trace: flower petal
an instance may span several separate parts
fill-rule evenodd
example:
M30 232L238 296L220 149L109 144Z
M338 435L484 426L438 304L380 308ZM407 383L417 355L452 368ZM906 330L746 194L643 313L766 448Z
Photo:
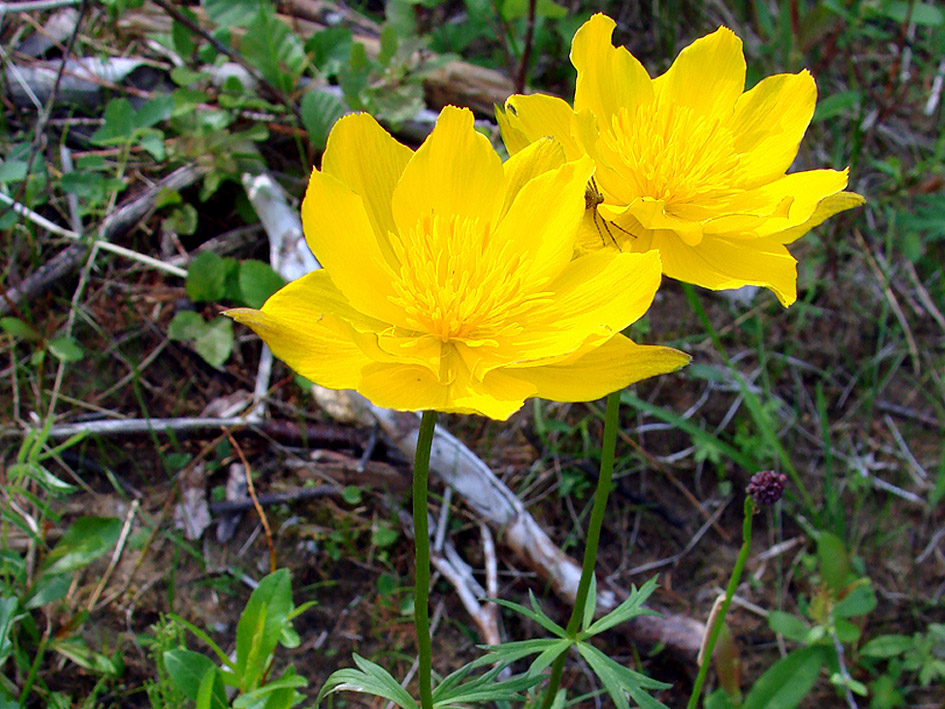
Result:
M476 132L473 126L473 114L470 110L447 106L442 111L432 132L407 165L393 195L393 214L399 232L403 234L412 228L424 217L433 214L443 217L479 219L488 224L493 223L500 209L504 192L504 174L500 159L486 137Z
M741 40L728 27L721 27L714 32L695 41L681 51L667 72L652 81L662 111L677 110L681 107L688 107L708 121L714 120L728 121L738 98L744 92L746 68Z
M520 150L528 144L542 138L553 138L564 148L567 158L572 160L581 156L584 152L577 144L571 134L571 122L575 112L563 99L542 94L514 95L507 98L505 111L499 123L506 146L511 154Z
M550 297L527 313L528 328L517 337L511 337L501 344L503 354L510 360L520 363L569 355L587 342L606 340L641 317L649 307L661 280L660 256L656 251L638 254L598 251L577 258L568 264L562 274L549 285Z
M609 128L613 116L622 108L628 108L632 113L636 106L650 103L654 96L652 84L648 73L639 61L623 47L613 47L612 36L616 23L609 17L599 13L594 15L578 29L572 41L570 59L577 70L574 109L578 113L588 109L597 117L602 129Z
M333 177L313 170L301 210L304 231L307 243L323 267L331 273L331 279L356 309L390 323L400 323L404 315L389 302L394 295L391 285L393 275L392 266L384 255L378 241L379 236L372 225L361 197Z
M836 212L857 206L862 203L863 198L852 193L843 193L851 196L824 204L823 210L819 206L829 197L842 192L848 181L847 170L840 171L823 169L792 173L753 191L763 199L772 201L786 197L792 197L789 213L780 217L767 220L758 232L761 236L789 233L795 236L786 240L778 239L783 244L794 240ZM796 227L810 223L808 227L798 233ZM822 214L816 222L811 223L818 211ZM834 211L825 211L835 205Z
M503 218L523 187L531 180L551 170L561 167L566 161L563 149L557 141L547 138L541 138L526 146L503 163L503 169L505 176L506 191L500 217Z
M393 191L413 153L411 149L399 143L369 114L361 113L345 116L338 120L330 133L322 161L322 173L333 177L360 196L376 233L383 239L395 227L390 205Z
M515 376L536 386L535 396L556 401L590 401L622 389L632 383L649 377L673 371L687 364L691 358L687 354L668 347L638 345L619 333L605 343L572 360L545 366L517 368L510 372Z
M761 239L734 241L709 235L695 248L687 246L678 238L671 236L654 237L653 244L659 250L665 274L673 278L714 290L739 288L745 285L756 285L771 289L785 307L796 301L796 261L783 245L772 239Z
M374 363L366 368L358 390L377 405L400 410L434 410L451 413L479 414L503 421L521 407L524 399L534 394L535 388L530 383L500 374L486 383L475 381L463 362L455 353L448 355L452 378L445 382L424 367L399 364Z
M522 283L524 289L539 289L552 277L558 274L571 259L578 228L585 213L585 188L594 168L593 160L584 155L580 160L571 162L533 178L521 188L507 212L495 230L495 240L514 243L513 252L527 254L529 280Z
M800 143L813 115L817 96L817 88L812 76L807 70L794 74L783 74L767 77L737 99L730 125L735 138L734 147L740 155L739 176L744 188L749 189L782 176L794 161Z
M828 196L819 201L813 213L804 223L794 226L772 235L772 239L783 244L791 243L799 238L834 214L865 204L865 198L857 193L847 192L840 192Z
M330 327L325 324L326 314L342 310L344 315L353 314L325 271L316 271L286 285L267 300L262 309L239 308L223 311L225 315L252 328L270 347L274 355L286 362L291 368L305 377L325 387L336 389L353 388L358 385L362 369L371 363L352 339L338 333L338 318L331 318L336 327ZM370 326L370 321L360 321L360 326Z

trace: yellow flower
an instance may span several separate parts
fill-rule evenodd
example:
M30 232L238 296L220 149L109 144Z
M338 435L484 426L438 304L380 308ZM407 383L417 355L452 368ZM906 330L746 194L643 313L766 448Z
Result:
M284 286L258 310L242 308L225 313L255 330L279 358L307 378L329 388L357 390L378 405L395 409L477 413L504 420L532 395L562 401L593 400L645 377L678 369L689 358L670 348L637 345L619 333L648 309L660 281L659 255L598 252L572 260L574 244L584 210L584 190L594 166L588 157L566 163L561 147L550 141L539 141L503 164L486 138L474 131L472 112L447 106L428 139L415 153L395 140L366 113L341 118L330 135L321 171L314 170L301 209L308 244L324 268Z
M598 166L587 193L588 212L579 244L582 249L616 248L637 253L658 248L665 275L716 290L752 284L770 288L785 306L796 301L796 262L785 247L830 216L863 203L862 196L846 191L847 172L824 169L786 174L812 116L816 99L816 85L808 71L767 77L746 93L744 56L740 39L724 27L684 48L666 73L654 79L626 49L612 46L613 19L597 13L576 32L570 58L578 72L573 109L563 100L543 95L512 96L497 114L507 148L512 155L539 138L551 136L562 143L569 160L588 153Z

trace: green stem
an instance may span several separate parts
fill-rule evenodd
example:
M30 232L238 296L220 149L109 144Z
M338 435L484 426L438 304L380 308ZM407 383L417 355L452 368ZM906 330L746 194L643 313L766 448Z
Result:
M744 505L743 534L743 542L727 587L724 599L711 628L710 633L702 654L702 662L686 709L694 709L697 705L712 657L717 640L723 626L724 620L741 577L749 553L751 542L751 523L755 508L754 500L750 497L746 497Z
M430 559L427 492L430 455L436 420L436 411L424 411L421 419L413 473L413 515L415 546L415 569L414 610L418 652L418 679L421 709L432 709L432 646L429 624L429 608Z
M620 392L615 392L608 395L605 417L605 424L602 443L600 472L590 519L580 581L570 619L565 631L572 640L576 639L585 611L591 581L594 573L600 536L612 481L619 416ZM567 651L557 657L552 665L548 688L544 697L541 709L550 709L559 688Z

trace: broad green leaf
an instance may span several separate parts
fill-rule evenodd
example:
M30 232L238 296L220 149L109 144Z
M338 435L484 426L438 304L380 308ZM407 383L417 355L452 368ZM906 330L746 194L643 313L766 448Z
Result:
M932 3L910 2L903 0L894 0L890 2L881 2L875 6L878 12L897 23L904 23L908 17L910 22L923 26L936 27L945 24L945 12L939 7Z
M315 33L306 41L305 49L312 62L323 76L328 77L336 75L340 68L347 63L351 53L352 35L350 29L339 25L321 30ZM304 110L304 96L303 98L303 114Z
M168 327L168 339L175 341L190 341L195 340L200 336L205 333L209 326L202 316L195 312L191 311L179 311L174 317Z
M233 321L227 318L219 317L210 322L205 332L198 336L195 341L195 350L207 363L215 367L220 367L229 357L232 351L234 342L234 336Z
M330 93L316 89L311 89L303 95L301 103L301 116L310 142L316 150L323 150L327 142L328 135L335 122L345 114L345 106L340 100Z
M33 341L41 341L42 337L38 332L22 320L11 316L0 318L0 329L15 337L19 337L26 340Z
M291 707L303 700L304 696L295 690L297 688L307 686L307 680L298 674L290 667L283 676L276 680L270 681L263 686L244 694L233 701L232 705L233 709L270 709Z
M828 532L820 532L817 538L818 545L817 552L820 563L821 574L828 587L835 592L839 592L846 586L850 567L850 562L845 543L835 534Z
M164 93L166 94L158 94L143 104L135 111L133 120L135 129L139 130L151 127L169 118L174 108L175 100L173 95Z
M184 695L193 700L197 700L204 677L209 673L218 675L218 669L213 663L211 659L200 653L181 648L164 652L162 657L166 671L174 684Z
M69 573L51 574L46 573L39 577L33 586L29 595L24 604L26 609L34 609L59 600L65 596L74 578Z
M270 296L285 285L285 280L267 264L259 260L249 259L240 263L238 280L241 299L244 304L253 308L260 308Z
M78 518L66 531L44 561L42 568L43 573L54 574L70 572L80 569L112 548L117 542L122 525L121 519L115 518L89 517Z
M834 606L834 616L844 618L864 615L872 611L878 604L870 580L865 578L859 580L841 601Z
M262 579L251 595L238 623L236 646L236 671L241 679L241 689L245 692L256 688L269 662L279 640L283 626L288 622L288 615L293 609L290 577L287 569L280 569Z
M59 359L65 362L75 362L81 360L84 356L84 351L75 338L67 336L61 336L53 339L49 341L48 346L50 352Z
M825 646L816 645L795 650L772 666L755 682L740 709L792 709L798 706L811 690L819 677L820 671L827 661L829 651Z
M240 49L244 56L253 63L270 83L282 91L287 93L294 90L299 76L303 73L308 63L302 42L294 32L277 17L270 6L263 6L251 22L241 42Z
M196 709L227 709L229 705L226 694L226 690L220 672L216 667L211 665L211 669L206 671L200 681L196 698Z
M529 0L505 0L502 5L501 14L503 18L508 21L526 17L528 13L529 4ZM567 8L550 0L538 0L536 5L535 12L536 17L545 17L553 19L567 16L568 12Z
M870 640L860 649L859 654L863 656L875 658L887 658L897 656L904 653L913 647L914 641L910 636L894 634L879 636Z
M774 632L783 636L787 639L796 642L803 642L807 639L810 627L807 622L795 615L781 611L771 611L768 616L768 624L770 629Z
M200 252L189 265L185 288L192 302L218 301L223 299L225 295L225 282L228 268L225 259L210 251Z
M861 91L857 90L849 90L831 94L818 102L812 118L812 122L824 121L846 113L855 111L861 103L863 97Z
M92 142L104 145L112 145L130 142L134 132L134 116L135 112L128 100L124 98L118 98L110 101L106 106L104 113L104 125L93 133L91 137Z
M237 27L244 27L257 15L265 0L203 0L203 5L211 22L222 28Z
M27 163L20 160L7 159L7 160L0 162L0 183L5 183L23 180L26 176L27 172Z
M339 691L350 691L369 694L383 698L393 702L404 709L419 709L419 705L400 685L386 669L354 653L353 659L358 668L357 670L349 668L338 670L329 676L316 698L316 704L320 704L321 700L329 694Z

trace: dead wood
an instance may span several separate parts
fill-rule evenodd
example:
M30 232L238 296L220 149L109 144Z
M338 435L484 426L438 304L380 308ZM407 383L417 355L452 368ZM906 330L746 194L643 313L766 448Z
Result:
M189 165L177 169L120 207L103 221L99 231L101 240L112 241L129 232L135 225L153 212L158 196L165 190L181 190L194 183L205 174L206 168ZM84 244L72 244L33 272L18 285L8 290L5 298L0 299L0 316L10 311L10 304L34 299L46 291L61 279L69 275L82 264L87 257L91 246Z

